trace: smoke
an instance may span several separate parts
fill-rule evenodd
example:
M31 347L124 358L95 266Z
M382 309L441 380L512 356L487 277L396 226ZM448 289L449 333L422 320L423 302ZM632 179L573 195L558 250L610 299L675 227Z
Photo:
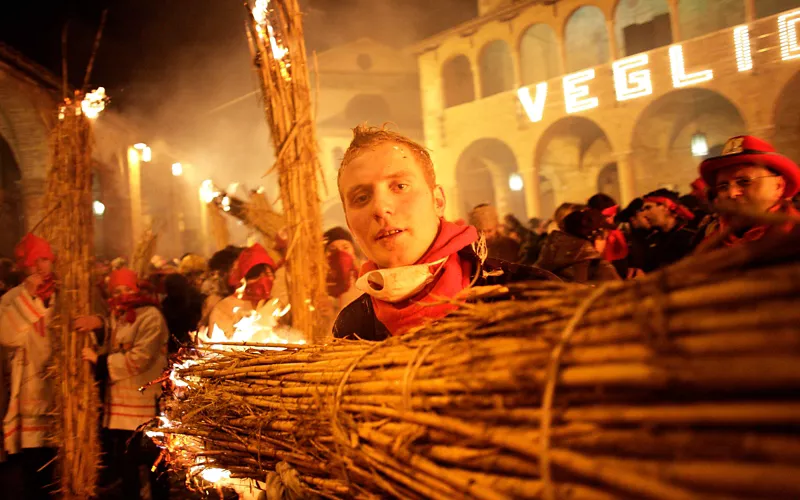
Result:
M223 187L234 181L253 189L264 185L271 200L277 197L276 177L262 177L271 165L274 156L243 27L246 14L241 2L233 0L133 0L111 7L106 44L98 57L98 76L94 80L101 84L103 73L122 78L122 84L109 89L114 107L124 116L136 120L147 135L141 141L162 146L172 159L193 165L184 180L187 199L195 199L197 187L203 179L210 178ZM389 0L301 0L305 12L304 23L308 50L318 52L364 37L370 37L384 44L400 48L476 16L477 0L450 0L393 2ZM162 176L152 182L169 182L169 177ZM161 151L153 147L154 160Z

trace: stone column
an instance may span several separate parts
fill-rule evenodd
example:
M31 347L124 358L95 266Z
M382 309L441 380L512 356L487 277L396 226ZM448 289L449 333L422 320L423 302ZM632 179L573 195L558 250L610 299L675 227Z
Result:
M633 163L631 159L631 155L627 153L615 155L620 186L620 190L621 200L618 200L620 206L625 206L638 196L635 178L635 171Z
M755 0L744 0L745 4L745 22L749 23L755 20L757 16L755 6Z
M470 56L470 65L472 73L475 99L476 101L482 98L482 90L480 76L480 67L474 56Z
M611 18L606 21L606 25L609 43L609 58L607 62L613 61L618 58L623 56L622 54L618 54L616 35L614 26L614 22Z
M671 29L672 35L672 42L675 43L681 41L680 24L678 5L678 0L669 0L668 2L670 18Z

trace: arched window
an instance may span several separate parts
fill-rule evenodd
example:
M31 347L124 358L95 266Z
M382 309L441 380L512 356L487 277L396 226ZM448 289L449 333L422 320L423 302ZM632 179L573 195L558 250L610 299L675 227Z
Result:
M745 23L744 0L717 0L711 1L679 0L678 11L681 38L685 40L697 37L729 27Z
M500 40L495 40L487 44L481 52L480 59L480 67L481 97L487 97L502 92L513 89L514 83L513 66L510 51L507 42Z
M0 257L13 257L13 248L22 237L24 225L22 200L20 187L21 173L16 160L9 144L0 135L0 232L3 236L0 240Z
M546 177L540 175L539 180L539 217L546 220L553 218L556 207L556 197L554 188L550 180Z
M598 183L597 192L606 194L619 201L621 197L620 191L618 169L616 163L609 163L603 167L599 173L597 183Z
M566 57L566 71L569 73L605 63L609 61L609 47L605 16L598 7L590 6L585 6L576 10L570 17L566 25L565 33Z
M449 107L473 101L475 97L474 81L470 63L467 57L463 55L458 55L445 62L442 67L442 77L443 93L445 107Z
M556 37L552 28L545 24L535 24L525 31L520 41L520 60L521 82L524 86L548 80L559 75L558 48Z
M378 126L386 122L392 122L392 116L388 102L380 95L361 94L354 97L347 104L345 110L345 116L348 122L354 125L366 122L371 125Z
M672 37L669 10L666 0L620 0L615 13L615 32L619 57L631 55L646 51L672 43Z

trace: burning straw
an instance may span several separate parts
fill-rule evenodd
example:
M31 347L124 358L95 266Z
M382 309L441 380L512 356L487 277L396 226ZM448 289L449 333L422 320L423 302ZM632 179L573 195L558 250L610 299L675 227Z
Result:
M82 349L89 346L88 337L73 330L72 321L76 316L92 314L92 283L91 274L94 256L93 249L92 178L92 125L87 115L96 117L105 102L102 93L94 92L84 97L77 91L74 100L66 99L59 111L59 119L52 133L51 142L52 165L47 180L46 205L49 216L42 230L53 247L57 256L55 271L59 280L51 326L54 349L58 410L59 471L62 494L67 498L90 498L94 493L100 454L97 432L99 401L92 366L81 358Z
M172 466L189 468L196 477L223 484L231 478L250 478L265 488L279 486L300 497L411 498L567 498L584 499L647 498L664 499L797 497L800 493L800 307L800 232L788 240L757 243L693 258L639 280L589 287L573 284L533 282L473 291L495 302L467 303L449 317L404 336L381 342L341 341L325 346L286 345L283 351L250 350L202 352L176 366L171 376L178 386L156 431L162 435Z
M312 306L324 299L326 274L318 190L319 165L315 127L313 119L301 13L297 0L256 0L253 10L248 14L245 26L256 71L261 87L267 121L269 125L276 158L274 166L278 174L281 199L286 217L289 239L287 259L290 302L293 306L292 319L295 328L311 334L315 340L322 338L323 323Z

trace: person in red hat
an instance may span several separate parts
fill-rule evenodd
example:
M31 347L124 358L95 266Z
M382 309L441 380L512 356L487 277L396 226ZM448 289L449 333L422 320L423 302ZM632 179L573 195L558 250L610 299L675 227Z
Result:
M76 318L74 324L77 330L87 333L105 329L111 333L102 350L83 348L83 359L94 363L97 378L105 383L103 422L103 445L108 461L109 477L122 479L123 497L140 491L139 465L152 465L153 460L142 447L143 437L136 429L156 416L160 385L151 385L143 392L139 388L160 377L167 366L167 346L169 335L165 320L158 307L157 299L143 292L140 288L136 273L126 267L111 272L109 278L109 317L85 316ZM151 491L162 491L169 486L151 475Z
M757 213L782 213L797 217L800 215L790 202L800 189L800 167L789 158L776 152L772 145L761 139L751 136L736 136L727 141L720 156L706 159L700 165L700 174L714 195L714 204L719 207L727 206ZM756 223L752 217L722 213L716 230L707 236L698 250L702 252L725 246L731 246L760 239L769 233L790 231L796 223L789 222L775 227Z
M55 287L53 268L55 258L49 242L28 232L15 249L17 264L26 276L22 284L8 291L0 301L0 342L6 362L10 365L10 394L7 405L3 412L3 445L5 452L11 455L11 461L21 468L25 498L49 498L49 492L53 491L53 468L51 464L55 453L47 439L54 427L50 413L53 408L54 389L45 374L51 359L51 337L48 327L52 315Z
M696 216L689 209L680 202L678 193L667 189L661 188L644 196L641 211L644 217L649 223L654 232L648 239L648 248L646 256L644 271L651 272L673 263L688 255L693 250L696 237L696 231L690 228L689 222Z
M211 333L217 327L229 338L233 336L235 325L239 320L270 299L275 278L275 273L277 266L262 245L256 243L242 251L237 260L229 282L231 286L244 281L244 286L237 289L234 293L217 303L211 312L208 323Z

